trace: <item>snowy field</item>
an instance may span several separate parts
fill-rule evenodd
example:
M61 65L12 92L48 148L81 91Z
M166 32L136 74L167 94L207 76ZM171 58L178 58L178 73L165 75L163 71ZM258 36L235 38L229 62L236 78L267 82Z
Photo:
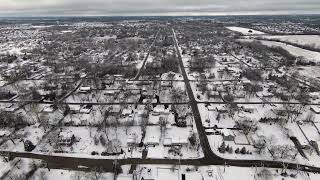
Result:
M311 61L318 62L320 62L320 54L319 52L315 52L313 51L307 50L297 47L290 45L285 44L285 43L262 40L259 40L262 44L270 47L275 46L281 47L289 52L293 55L297 57L301 56ZM240 41L247 42L251 42L255 40L251 39L240 39Z
M266 33L259 31L258 31L251 29L239 27L230 26L232 27L226 27L227 29L238 32L242 33L244 35L261 35Z
M320 36L318 35L284 35L282 36L261 36L262 38L270 40L278 40L286 42L293 43L301 45L304 45L316 48L320 48Z

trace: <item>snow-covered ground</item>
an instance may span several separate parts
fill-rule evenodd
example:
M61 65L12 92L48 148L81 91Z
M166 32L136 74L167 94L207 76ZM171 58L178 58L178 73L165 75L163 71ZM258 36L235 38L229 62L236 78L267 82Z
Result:
M226 27L227 29L238 32L242 33L244 35L261 35L266 33L259 31L258 31L251 29L241 27L229 26L231 27Z
M264 45L272 47L272 46L276 46L281 47L289 52L293 55L297 57L303 57L311 61L318 62L320 62L320 53L304 49L290 45L284 43L271 41L262 40L258 40L260 42ZM257 40L250 39L240 39L239 41L250 42L255 41Z
M181 179L183 174L187 179L200 180L204 179L209 180L217 180L215 179L223 180L233 180L235 177L239 180L254 180L267 178L263 176L268 176L269 179L281 179L292 180L297 179L301 180L303 179L316 180L319 178L319 174L307 173L294 170L289 170L265 168L258 168L254 167L248 168L243 167L221 166L203 166L199 167L189 166L181 165L183 166L175 165L177 166L159 165L138 165L136 171L136 178L139 179L145 178L144 179L164 180L173 179ZM55 179L66 180L74 179L81 180L93 179L97 180L108 179L113 179L114 175L113 173L101 172L87 172L83 171L61 170L54 169L38 168L31 178L35 180L57 180ZM117 176L117 180L129 180L134 179L134 175L129 173L130 166L124 165L126 166L122 166L123 172ZM23 169L14 171L18 174L22 174ZM282 176L281 173L286 172L288 176Z
M293 43L301 45L312 46L310 47L320 48L320 36L318 35L284 35L268 36L264 35L259 37L270 40L278 40L286 42Z

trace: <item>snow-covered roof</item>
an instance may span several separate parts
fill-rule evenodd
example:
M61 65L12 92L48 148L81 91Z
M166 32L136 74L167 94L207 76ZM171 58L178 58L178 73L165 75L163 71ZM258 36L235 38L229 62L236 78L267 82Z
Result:
M210 104L208 107L207 105L207 107L209 111L213 111L216 110L216 107Z
M156 112L161 113L165 112L165 108L164 105L156 105L158 106L154 107L153 111Z
M81 108L80 105L69 105L70 110L73 111L80 111Z
M221 133L225 136L234 136L233 132L229 129L221 129Z
M188 144L188 138L186 137L175 137L173 138L172 139L172 144L179 144L183 145L184 144Z
M82 91L90 91L91 89L91 87L80 87L79 90Z
M159 144L160 141L158 136L158 138L154 136L150 136L152 137L148 137L145 142L147 144Z
M85 113L86 114L90 113L92 109L90 108L81 108L80 111L80 113Z
M54 109L52 106L47 106L43 108L42 112L51 113L55 110Z
M74 134L70 131L64 131L60 132L59 136L62 138L71 138L73 135Z
M135 134L129 134L129 136L127 138L127 144L133 144L137 143L137 135Z
M216 106L217 111L225 111L227 109L223 106L221 105L217 105L219 106Z
M131 109L123 109L122 111L122 115L129 115L133 113L133 110Z

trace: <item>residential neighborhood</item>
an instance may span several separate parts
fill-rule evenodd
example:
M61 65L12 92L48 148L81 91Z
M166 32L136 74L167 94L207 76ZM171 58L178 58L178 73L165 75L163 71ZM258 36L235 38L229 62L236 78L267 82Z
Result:
M281 23L296 20L289 17L278 23L271 23L266 20L240 23L234 19L214 18L163 18L147 19L132 17L124 20L84 18L80 20L71 18L37 21L32 19L20 20L0 20L0 153L1 157L0 179L96 179L143 180L177 179L182 180L238 179L319 179L320 161L320 89L318 65L320 61L319 28L309 23Z

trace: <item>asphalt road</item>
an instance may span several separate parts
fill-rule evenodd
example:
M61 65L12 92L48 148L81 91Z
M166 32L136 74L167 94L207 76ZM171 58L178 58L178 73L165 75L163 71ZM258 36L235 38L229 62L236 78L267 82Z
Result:
M116 160L119 165L142 164L169 164L194 165L198 166L205 165L227 165L243 167L250 167L261 166L275 168L282 168L285 166L289 169L297 169L298 166L303 171L320 173L320 168L309 166L300 165L292 163L285 163L278 161L247 160L235 160L225 159L218 156L211 150L205 130L202 124L200 113L189 81L185 70L183 66L181 55L174 31L173 29L172 31L174 35L175 46L177 50L181 72L184 78L186 88L190 101L190 105L192 109L196 126L200 139L201 146L205 157L198 159L187 159L185 160L173 159L122 159ZM114 171L114 166L115 160L111 159L91 158L69 157L47 154L49 155L22 152L18 152L0 151L0 155L5 156L9 156L13 158L17 157L26 158L36 159L40 159L46 162L48 168L63 169L67 169L87 171L94 169L97 167L101 168L105 171L112 172Z
M206 134L205 129L202 124L200 113L189 81L187 77L187 73L183 67L183 63L176 36L173 28L172 30L173 36L176 49L179 60L179 63L183 77L184 77L186 89L189 97L191 107L193 112L194 118L197 128L198 133L200 138L200 141L204 155L204 157L201 162L205 165L205 164L210 165L208 164L222 165L227 164L227 165L243 167L249 167L260 166L276 168L282 168L285 166L290 169L296 169L299 165L302 170L306 170L314 172L320 173L320 168L300 165L292 163L287 163L276 161L253 160L241 160L225 159L218 156L212 151Z

